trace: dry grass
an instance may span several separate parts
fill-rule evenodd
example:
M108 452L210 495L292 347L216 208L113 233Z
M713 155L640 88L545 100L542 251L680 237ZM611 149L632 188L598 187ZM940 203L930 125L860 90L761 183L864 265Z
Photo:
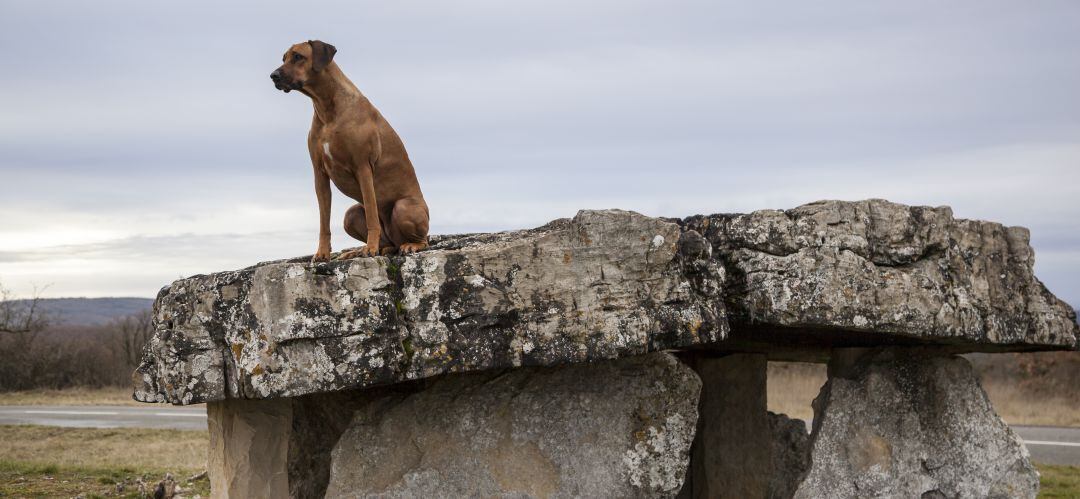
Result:
M1080 427L1080 399L1066 396L1046 396L1001 380L996 377L991 377L982 383L996 411L1007 423L1015 425L1035 425ZM770 411L787 414L792 417L807 420L813 417L811 403L826 380L826 367L822 364L770 362L768 374L768 407Z
M132 400L132 389L128 387L106 387L104 388L72 388L60 390L36 390L5 392L0 392L0 405L146 405Z
M0 497L82 497L93 499L108 497L138 499L144 499L152 496L157 483L171 473L180 487L176 492L184 497L210 497L209 480L204 476L178 474L179 470L83 467L64 467L53 465L36 465L0 459Z
M1080 399L1061 396L1041 397L1033 394L1029 391L1010 385L988 380L983 385L997 412L1007 423L1015 425L1030 425L1080 427Z
M187 494L209 495L209 483L204 479L190 481L186 478L205 470L208 441L208 434L204 431L137 429L88 429L22 425L16 426L0 426L0 497L71 497L82 493L89 497L144 497L168 472L175 476Z
M824 364L795 363L791 362L769 362L768 367L767 390L768 409L772 412L786 414L791 417L808 421L812 419L813 413L811 403L818 394L826 379L826 369Z
M19 425L15 426L0 426L0 455L5 460L27 464L72 467L91 467L145 469L170 469L191 472L205 468L209 435L204 431L161 430L157 429L96 429Z

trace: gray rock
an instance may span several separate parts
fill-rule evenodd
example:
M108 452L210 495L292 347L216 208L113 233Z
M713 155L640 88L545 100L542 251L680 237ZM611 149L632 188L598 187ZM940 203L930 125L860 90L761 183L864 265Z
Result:
M796 492L795 498L852 498L871 497L894 498L929 497L969 498L1012 498L1035 497L1040 482L1021 441L995 413L966 360L959 357L937 357L932 350L892 349L866 354L851 366L830 366L830 378L814 403L815 413L810 470Z
M497 368L591 361L721 340L728 330L720 292L724 275L700 235L683 233L677 224L624 211L582 211L572 220L558 220L535 230L435 238L431 250L406 257L357 259L310 266L305 259L265 263L243 270L181 279L161 291L154 307L155 334L134 377L136 400L187 404L232 398L275 398L394 383L448 373ZM688 238L687 251L678 252L680 237Z
M771 472L769 480L767 497L771 499L788 499L792 498L803 477L810 468L810 438L805 421L790 418L786 415L769 412L768 419L771 437Z
M533 230L432 238L432 249L406 257L380 257L310 265L305 258L264 263L246 269L184 278L163 289L154 304L154 334L133 377L137 401L187 404L235 398L258 399L295 396L392 384L446 374L501 368L585 362L702 345L717 351L754 351L775 358L781 350L819 358L831 347L908 343L941 345L953 352L1076 348L1079 332L1074 311L1048 292L1032 273L1033 260L1025 229L953 218L948 208L909 207L877 200L856 202L820 202L789 210L663 220L618 210L587 211Z
M658 353L613 361L549 368L525 368L499 372L454 375L437 379L415 394L372 397L364 402L333 450L327 497L672 497L680 490L687 468L697 415L696 401L702 384L693 371L667 354Z
M955 219L949 207L911 207L880 200L852 202L823 201L784 211L768 210L744 214L689 217L685 227L698 231L713 243L730 276L724 291L734 323L798 328L812 338L815 332L843 331L865 345L876 342L854 332L906 337L961 346L961 350L1020 350L1038 347L1076 348L1079 334L1073 309L1051 294L1033 274L1034 260L1027 229L980 221ZM838 343L844 339L821 336L824 342Z

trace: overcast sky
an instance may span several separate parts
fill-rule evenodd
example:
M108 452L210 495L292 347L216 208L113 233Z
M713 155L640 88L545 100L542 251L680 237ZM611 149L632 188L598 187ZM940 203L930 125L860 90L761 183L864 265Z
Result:
M432 211L432 233L527 228L589 208L625 208L660 217L792 207L815 200L881 198L909 204L950 205L958 217L988 219L1031 228L1038 275L1053 291L1075 305L1080 298L1080 1L741 2L540 1L220 2L1 1L0 38L6 59L0 82L0 283L22 295L45 285L47 296L154 296L160 287L180 276L237 268L262 260L312 253L316 246L317 214L305 141L312 107L304 95L275 91L268 76L289 44L315 38L337 45L336 61L404 137ZM332 226L335 250L354 245L338 227L349 202L336 193Z

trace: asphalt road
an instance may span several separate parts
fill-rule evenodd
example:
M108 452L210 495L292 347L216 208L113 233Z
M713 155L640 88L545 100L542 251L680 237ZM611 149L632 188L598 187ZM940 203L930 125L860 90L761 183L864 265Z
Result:
M1023 439L1031 455L1032 461L1047 464L1072 465L1080 465L1080 428L1071 428L1032 426L1012 426L1013 430Z
M27 424L71 427L114 428L128 427L200 430L207 428L205 406L174 407L169 405L149 404L143 407L137 406L0 406L0 425ZM1024 440L1034 462L1050 464L1080 465L1080 428L1041 427L1037 426L1013 426L1014 431Z
M148 404L144 406L0 406L0 425L27 424L67 427L102 428L122 428L127 427L196 430L207 429L205 405L182 407L160 404Z

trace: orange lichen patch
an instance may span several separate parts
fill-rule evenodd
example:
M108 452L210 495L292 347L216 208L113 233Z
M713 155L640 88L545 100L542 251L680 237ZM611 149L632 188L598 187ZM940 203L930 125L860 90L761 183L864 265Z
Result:
M240 357L244 345L240 343L233 343L231 347L233 353L235 358L238 360Z
M264 373L265 372L264 368L260 365L256 365L251 371L252 375L260 375Z
M563 256L563 261L565 264L569 264L573 261L572 254L569 252L565 252Z

